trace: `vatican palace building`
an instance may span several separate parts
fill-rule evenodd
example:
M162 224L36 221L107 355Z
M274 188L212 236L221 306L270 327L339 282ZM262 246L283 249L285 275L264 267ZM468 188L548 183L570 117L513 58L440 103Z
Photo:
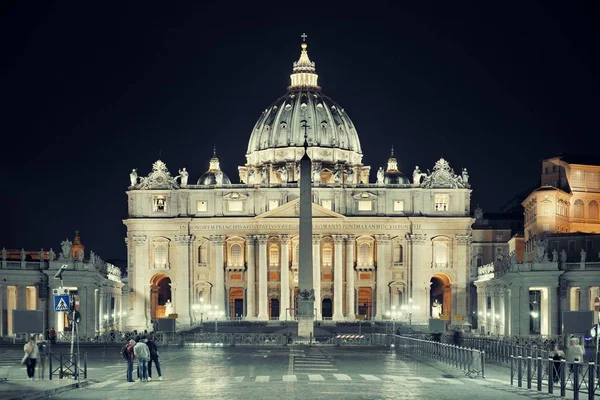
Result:
M309 59L306 43L302 43L299 61L293 63L291 82L285 94L265 109L251 131L244 165L238 167L239 183L235 183L223 172L216 151L208 161L208 170L192 182L187 170L178 166L169 169L165 160L158 160L141 176L136 169L131 171L128 198L127 237L129 296L127 329L148 329L156 319L172 316L180 328L200 322L199 305L205 319L211 315L219 319L258 321L295 319L298 281L299 209L299 166L306 134L312 166L313 228L312 249L316 321L384 320L391 310L410 309L412 324L426 324L431 316L432 304L441 304L441 318L456 324L468 320L471 255L469 234L474 220L470 215L471 188L466 167L454 172L448 161L442 159L422 170L416 165L409 178L398 169L396 156L391 149L386 167L364 166L358 131L344 108L324 94L319 86L314 62Z

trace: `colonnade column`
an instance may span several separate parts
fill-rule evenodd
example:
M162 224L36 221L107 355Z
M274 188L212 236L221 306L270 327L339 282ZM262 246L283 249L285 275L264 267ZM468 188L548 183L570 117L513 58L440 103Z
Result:
M346 296L347 300L346 307L346 318L352 320L356 318L355 302L354 271L354 263L355 241L355 235L346 235Z
M280 243L281 247L280 258L280 267L281 271L280 276L280 288L281 292L280 297L280 313L279 320L287 320L289 316L288 309L290 306L290 298L289 275L289 248L290 240L289 235L280 235Z
M385 314L387 306L388 280L386 279L389 266L388 257L390 240L389 235L380 234L382 235L375 235L377 250L377 260L376 283L376 310L375 319L381 320Z
M590 309L590 287L588 286L580 286L579 308L579 311L589 311Z
M225 237L220 235L214 235L210 237L211 245L214 249L215 253L214 262L212 267L215 269L215 285L212 302L214 308L216 305L218 312L225 310L224 287L224 248L223 248Z
M317 234L313 234L313 278L314 294L315 298L314 303L316 310L315 317L317 321L322 319L321 287L321 268L320 253L321 235Z
M194 235L178 235L174 237L177 244L178 253L177 262L177 286L178 284L177 296L174 304L178 322L185 326L190 325L191 323L191 313L190 307L191 303L190 298L190 282L191 278L190 273L190 259L189 255L191 246L194 240Z
M255 284L255 237L252 235L248 235L246 238L247 266L246 277L247 286L246 289L246 319L253 319L256 317L255 306L255 293L256 289Z
M492 289L490 293L491 297L491 305L490 314L489 318L491 322L491 329L494 334L498 334L497 333L498 318L496 318L496 314L497 290L494 286Z
M99 290L99 316L100 332L104 332L106 328L107 322L105 306L105 296L104 289L101 287ZM63 331L61 330L65 330L62 328L63 324L59 324L58 330Z
M478 314L478 328L482 333L487 333L487 328L486 324L487 320L486 311L487 297L486 288L482 287L477 287Z
M94 323L94 328L97 335L100 332L101 326L100 303L100 290L95 288L94 293L94 308L95 312ZM51 326L55 325L51 322Z
M501 287L499 291L498 298L499 312L500 318L499 320L500 324L498 334L503 335L507 335L507 321L506 317L505 298L505 291L504 287Z
M0 288L0 336L4 336L8 335L8 328L7 326L8 318L7 291L7 285L2 285Z
M333 235L334 243L334 290L333 288L334 295L333 316L333 320L339 321L343 319L343 270L342 247L344 239L344 235Z
M267 251L266 247L268 236L266 235L258 235L257 238L259 245L259 254L258 258L259 266L259 276L258 281L259 285L258 296L259 301L258 320L269 320L268 309L267 276L268 272L267 267Z

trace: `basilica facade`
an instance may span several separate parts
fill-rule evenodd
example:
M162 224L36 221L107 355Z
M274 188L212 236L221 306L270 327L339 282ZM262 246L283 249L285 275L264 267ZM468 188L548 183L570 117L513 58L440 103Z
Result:
M127 228L129 292L128 329L146 329L156 319L171 316L183 327L205 318L260 320L293 320L296 316L296 294L298 285L299 203L299 166L306 139L312 164L313 229L312 248L316 319L338 321L397 318L425 324L431 316L433 303L442 305L434 311L443 319L458 323L467 319L471 229L469 176L465 168L457 175L447 161L442 158L427 172L415 167L411 181L399 170L393 149L386 167L379 168L371 179L371 167L363 164L363 155L357 130L345 110L320 90L314 62L308 58L307 47L303 42L299 60L294 63L288 92L265 109L251 132L244 165L238 167L239 183L234 183L222 170L215 152L209 162L209 169L192 185L187 168L178 168L178 175L172 174L163 160L156 161L148 175L141 177L136 169L131 171L128 192L128 218L123 221Z

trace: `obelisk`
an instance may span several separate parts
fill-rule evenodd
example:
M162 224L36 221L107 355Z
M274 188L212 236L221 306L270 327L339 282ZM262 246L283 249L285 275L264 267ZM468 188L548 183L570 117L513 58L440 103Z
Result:
M307 120L301 121L305 139L304 144L305 153L301 159L300 164L300 198L299 227L299 282L297 299L298 309L298 337L310 337L314 332L314 303L315 299L313 286L312 223L312 198L311 187L312 163L307 151L308 147L307 136Z

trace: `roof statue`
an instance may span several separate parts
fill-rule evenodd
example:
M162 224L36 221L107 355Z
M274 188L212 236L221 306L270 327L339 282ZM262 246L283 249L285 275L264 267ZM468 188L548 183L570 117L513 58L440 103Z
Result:
M421 187L428 188L452 188L457 189L470 187L469 183L464 181L463 176L457 176L446 160L441 157L435 164L432 172L428 174L421 183Z
M133 189L145 190L152 189L179 189L179 185L176 181L177 177L172 177L165 163L159 159L153 163L152 172L146 177L139 177L140 182L130 187ZM136 172L134 169L131 173ZM133 176L132 178L132 184L133 182Z

